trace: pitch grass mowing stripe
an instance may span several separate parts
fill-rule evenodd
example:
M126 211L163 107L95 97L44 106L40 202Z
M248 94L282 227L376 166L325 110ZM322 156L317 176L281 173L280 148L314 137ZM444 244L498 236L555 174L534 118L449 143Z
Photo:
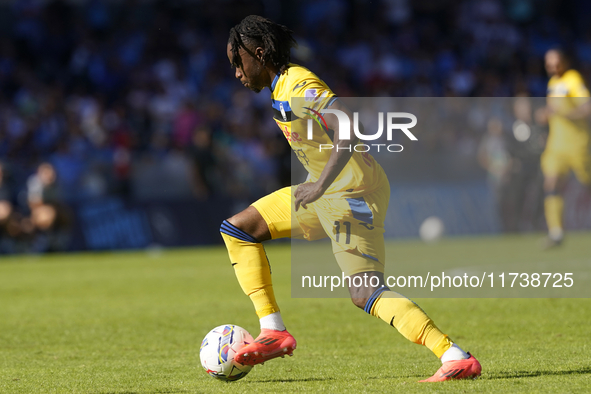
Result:
M2 258L0 265L0 393L192 393L375 392L588 392L591 388L591 377L589 313L591 302L587 299L421 299L417 301L445 332L481 361L484 373L479 380L424 384L416 382L433 374L441 364L428 350L407 342L391 327L357 309L346 299L290 299L289 247L280 244L267 246L267 251L272 264L277 294L286 323L299 342L293 358L278 359L257 367L243 380L226 384L213 380L201 370L198 355L201 339L211 328L224 323L239 324L257 336L258 323L249 300L242 293L236 281L225 250L219 247L164 251L160 253L137 252L57 255L33 257ZM589 262L589 233L570 234L563 249L543 253L536 251L536 236L454 239L430 247L417 242L397 242L389 245L389 251L396 251L396 264L411 264L422 259L438 259L445 265L458 260L463 267L482 262L492 256L509 261L528 263L540 261L559 265L569 261Z

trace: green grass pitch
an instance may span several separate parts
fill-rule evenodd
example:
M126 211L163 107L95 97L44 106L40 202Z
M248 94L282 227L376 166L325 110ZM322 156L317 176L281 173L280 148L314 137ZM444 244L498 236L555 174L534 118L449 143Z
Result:
M234 383L219 382L208 376L201 368L198 355L201 339L211 328L224 323L239 324L257 336L258 323L249 299L242 294L224 249L220 247L161 251L6 257L0 259L0 393L181 393L390 392L588 392L591 388L591 303L589 299L421 299L417 301L442 329L463 347L477 356L483 365L483 374L479 380L424 384L416 382L435 373L441 363L426 349L408 342L389 326L357 309L346 299L291 299L290 294L289 248L287 244L271 244L266 248L273 267L276 292L287 326L299 342L293 358L278 359L254 368L246 378ZM556 267L573 260L591 267L591 233L570 234L564 248L543 253L536 250L536 236L449 239L435 246L426 246L416 241L392 243L398 264L412 264L414 260L428 257L446 262L465 259L466 266L481 257L497 256L504 261L556 263Z

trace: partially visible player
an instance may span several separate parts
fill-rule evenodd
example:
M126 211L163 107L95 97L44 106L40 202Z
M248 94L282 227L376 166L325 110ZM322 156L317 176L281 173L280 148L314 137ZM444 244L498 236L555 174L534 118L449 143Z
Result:
M345 149L352 141L341 139L340 132L328 133L338 129L338 118L325 113L327 129L315 128L311 141L294 130L294 126L306 122L310 112L321 113L327 109L336 109L346 112L352 119L352 114L336 97L329 87L308 69L289 62L291 47L296 46L290 29L259 16L250 16L231 29L227 49L227 55L237 77L244 86L256 92L269 87L274 119L309 174L309 180L302 184L281 189L262 198L243 211L223 222L221 232L238 280L244 292L251 298L260 321L261 333L254 342L239 351L235 358L241 364L253 365L294 352L296 342L292 335L287 331L274 295L269 264L261 242L276 238L301 237L310 240L327 237L331 238L334 256L345 275L378 278L376 287L371 279L367 287L349 287L353 303L369 314L379 318L394 327L408 340L425 346L441 359L443 365L428 381L439 381L477 377L482 370L478 361L460 348L439 330L419 306L407 298L391 291L384 283L385 246L383 237L385 216L389 201L390 187L383 169L370 155ZM292 101L292 97L305 97L307 102L305 110ZM333 143L341 149L318 150L319 144Z
M564 200L561 193L571 169L583 185L591 186L591 169L589 116L591 112L591 104L589 100L589 92L581 75L575 70L570 68L568 60L563 51L556 49L550 49L545 56L545 67L550 78L547 91L547 104L545 111L549 126L549 134L545 150L541 158L541 165L544 176L545 206L545 213L548 230L548 235L543 244L544 249L561 245L564 236L563 221Z

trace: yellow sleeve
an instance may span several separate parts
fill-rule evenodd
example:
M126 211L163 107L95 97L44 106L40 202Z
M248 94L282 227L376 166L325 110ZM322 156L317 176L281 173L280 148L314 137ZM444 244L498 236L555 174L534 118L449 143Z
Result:
M294 114L300 118L306 119L310 117L310 109L320 112L334 102L336 96L327 85L313 74L310 74L301 79L293 79L298 82L293 84L293 88L291 88L291 107ZM301 99L294 100L294 98L299 98Z
M585 85L584 81L581 75L576 71L572 70L567 80L568 96L575 98L589 98L590 96L589 91Z

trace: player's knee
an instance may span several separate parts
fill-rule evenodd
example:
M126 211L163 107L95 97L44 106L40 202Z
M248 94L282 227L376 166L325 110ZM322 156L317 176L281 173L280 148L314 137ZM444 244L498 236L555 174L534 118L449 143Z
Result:
M349 289L352 303L359 308L364 309L371 296L375 289L371 287L359 287L351 286Z
M236 238L239 233L244 239L249 241L247 242L261 242L272 238L271 237L268 226L258 211L253 207L251 206L226 220L224 220L221 226L220 231Z
M561 184L561 180L557 177L551 176L553 177L545 177L544 182L544 191L546 196L551 196L558 195L560 194Z
M225 240L227 247L234 240L241 240L246 242L255 243L259 243L259 241L254 237L246 232L235 226L227 220L224 220L220 227L220 233L224 236L225 234L224 242Z
M368 298L364 298L352 297L351 299L354 305L361 309L364 309L366 304L367 304Z
M383 280L383 273L376 271L369 271L355 274L350 276L352 281L349 284L349 292L353 304L359 308L366 310L369 302L369 304L372 304L372 300L376 300L386 287Z
M544 184L544 194L547 196L557 195L558 193L558 187L557 182L553 181L549 181Z
M248 222L242 217L241 213L232 216L223 221L222 224L223 226L223 223L227 223L243 231L247 228L248 228Z
M363 276L369 278L374 277L378 277L379 281L378 285L374 286L368 283L368 286L349 286L349 290L352 302L356 306L369 314L372 314L373 307L375 303L382 295L385 291L389 291L389 289L383 282L383 274L376 272L372 272L367 275L369 273L363 273Z

